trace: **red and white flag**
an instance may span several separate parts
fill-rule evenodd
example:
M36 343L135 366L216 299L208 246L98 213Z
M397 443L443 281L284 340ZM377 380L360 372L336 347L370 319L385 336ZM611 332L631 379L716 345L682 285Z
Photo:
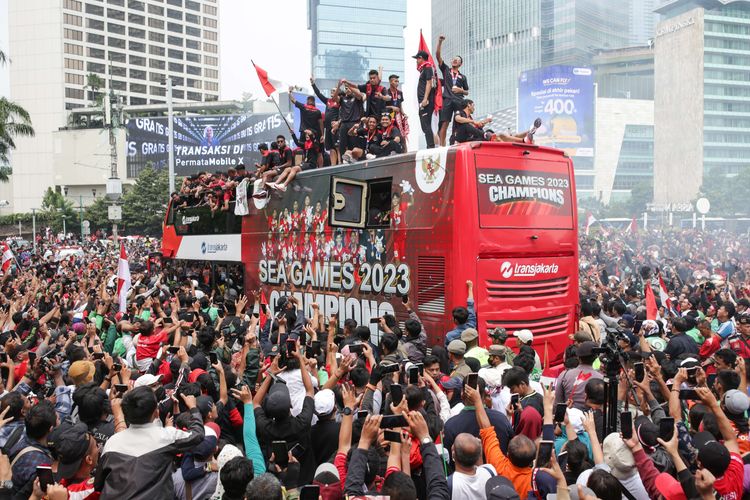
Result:
M256 71L261 84L267 96L270 97L274 93L284 86L282 81L269 78L267 72L253 62L252 63Z
M588 214L586 225L586 234L588 237L590 229L590 228L593 224L597 222L597 220L590 211Z
M2 262L1 266L3 274L6 274L11 265L15 259L14 255L8 244L5 241L2 245Z
M121 242L121 249L118 263L117 286L117 292L119 300L119 312L125 312L126 310L127 295L131 287L131 278L129 264L124 246Z
M626 231L631 234L635 234L637 231L637 222L635 217L633 217Z
M658 310L653 290L649 281L644 284L644 289L646 308L646 319L652 320L656 320L658 317Z
M661 304L664 306L666 311L671 314L674 314L674 308L673 310L672 300L669 295L665 284L660 273L658 276L660 290L659 291Z
M435 84L432 91L435 92L435 100L434 113L436 114L441 110L443 106L442 85L440 84L440 80L438 76L438 68L436 65L431 52L420 29L419 51L425 51L428 55L428 61L433 70L435 76L434 81Z

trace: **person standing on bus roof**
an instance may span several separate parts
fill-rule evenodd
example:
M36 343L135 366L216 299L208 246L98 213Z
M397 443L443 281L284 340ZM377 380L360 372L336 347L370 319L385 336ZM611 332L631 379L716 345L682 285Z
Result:
M329 152L330 156L331 165L336 165L339 163L338 149L338 134L333 131L333 123L339 120L340 100L343 94L337 87L331 90L330 98L326 98L316 85L313 77L311 77L310 82L313 90L316 95L321 101L326 103L324 118L324 149Z
M435 74L433 66L429 61L429 54L425 51L420 50L412 57L416 59L417 69L420 73L418 81L417 94L419 102L419 110L420 124L425 137L427 148L430 149L435 147L434 136L432 128L432 119L435 103L435 93L433 87L434 86Z
M456 326L446 334L445 344L446 348L451 341L459 339L462 332L468 328L477 328L477 319L474 306L473 287L473 282L468 279L466 283L468 292L467 303L466 307L455 307L452 312L453 320Z
M305 130L312 130L318 141L322 138L324 129L323 124L323 119L321 111L315 106L315 96L308 96L306 99L306 104L304 105L297 101L293 95L293 87L289 87L289 98L293 105L300 110L300 122L299 131L300 135L304 134Z
M365 116L373 116L377 118L385 111L385 101L382 99L385 89L381 84L381 70L371 69L368 74L368 83L358 85L346 80L342 82L345 86L357 88L359 92L364 93L366 100L366 107Z
M347 163L351 163L351 150L353 141L349 134L349 130L360 121L364 114L363 104L364 96L356 87L345 87L345 93L340 102L339 121L332 124L338 129L339 137L339 151L342 159L348 158ZM339 87L342 85L340 81Z
M439 35L436 51L436 58L438 65L443 77L442 80L443 88L442 92L443 98L443 107L440 113L439 129L438 133L440 146L447 146L446 138L449 122L451 122L455 113L463 109L463 99L468 94L469 88L466 76L459 71L463 63L462 57L458 55L454 56L451 60L451 67L449 68L442 58L441 50L442 45L446 38L444 35Z

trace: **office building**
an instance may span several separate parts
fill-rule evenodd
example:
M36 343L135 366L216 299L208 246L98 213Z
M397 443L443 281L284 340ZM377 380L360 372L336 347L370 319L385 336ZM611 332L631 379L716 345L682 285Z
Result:
M593 56L591 64L597 85L597 93L599 97L654 100L654 49L646 45L599 51Z
M542 66L561 65L584 66L591 64L591 58L599 49L615 49L627 46L629 42L629 17L628 13L629 1L593 0L541 0L541 24Z
M628 13L628 32L629 36L628 43L629 46L639 46L648 45L649 40L653 40L656 26L660 16L654 11L664 0L629 0Z
M540 9L540 0L512 0L500 2L488 2L481 0L466 0L462 2L447 2L432 0L432 49L436 46L438 36L442 34L447 37L442 50L444 57L448 62L453 55L461 55L464 60L463 72L467 75L470 89L469 97L475 101L477 117L500 109L515 106L518 75L523 71L541 66Z
M658 118L655 125L654 175L656 200L665 203L690 201L696 197L706 175L731 176L750 166L750 142L747 131L750 127L750 40L750 2L725 0L674 0L657 9L663 20L657 26L655 41L655 114Z
M53 166L53 153L62 148L52 133L69 123L70 110L95 105L103 93L104 81L108 79L124 104L137 105L165 103L164 77L170 76L174 82L174 102L218 100L219 93L218 0L35 0L9 0L9 29L10 84L12 99L30 112L37 137L19 140L12 159L14 212L25 212L39 207L43 193L49 186L60 186L65 181ZM91 161L77 167L88 172L92 184L102 184L110 169L103 170Z
M390 74L404 75L404 51L405 45L403 31L406 25L406 0L389 0L385 2L369 2L357 1L344 4L338 0L308 0L308 29L312 31L311 48L311 63L312 73L321 89L333 88L341 77L353 82L365 82L369 70L382 66L384 80Z

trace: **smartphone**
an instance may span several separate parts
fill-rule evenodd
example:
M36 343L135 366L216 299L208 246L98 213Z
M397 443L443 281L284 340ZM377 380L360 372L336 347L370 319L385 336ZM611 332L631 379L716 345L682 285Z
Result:
M390 387L390 391L392 403L394 407L399 405L403 398L403 387L398 384L392 384Z
M385 375L386 374L395 373L400 371L400 365L397 363L391 363L393 364L380 365L381 367L381 374Z
M299 500L318 500L320 497L320 485L306 485L301 487L299 494Z
M414 385L418 384L419 380L419 371L418 367L414 366L413 366L409 368L408 377L409 383L410 385Z
M632 413L628 411L622 411L620 414L620 427L623 439L631 439L633 435L633 426Z
M54 484L54 480L52 470L50 466L36 466L36 473L40 483L40 487L42 492L46 492L48 486Z
M294 457L300 462L305 452L305 448L299 443L297 443L289 450Z
M3 352L0 352L0 362L4 363L8 361L8 357L7 353Z
M219 362L217 353L215 352L209 352L209 356L211 364L212 365L216 364Z
M120 363L113 363L112 368L115 372L117 372L121 371L122 367L122 364Z
M359 355L363 353L363 345L361 344L349 344L349 349L350 353L356 354Z
M659 426L659 436L662 440L667 441L671 440L674 430L674 418L670 417L665 417L661 419Z
M378 317L373 317L375 318L370 318L370 324L378 324L380 322L380 318Z
M313 356L319 356L321 353L321 341L317 340L313 340L311 344L311 349Z
M380 428L385 429L400 427L407 427L408 423L406 419L403 415L387 415L382 417Z
M542 440L539 444L536 458L535 467L545 467L549 464L554 446L553 441Z
M637 382L641 382L644 380L645 376L645 370L644 363L640 362L638 362L634 364L635 374L635 378Z
M128 389L129 388L127 384L114 384L114 387L117 392L121 394L124 394Z
M698 400L700 399L695 389L680 389L679 394L679 399L682 400Z
M424 376L424 364L422 363L417 363L414 365L418 368L420 377L421 376Z
M511 393L511 398L510 403L512 408L516 408L514 407L519 403L520 399L520 395L517 393L513 393L512 395Z
M385 440L390 442L401 443L401 433L397 431L385 430L384 433L384 438Z
M288 467L288 450L286 441L272 441L272 452L274 455L275 463L281 467L282 469Z
M28 365L29 367L33 366L34 362L36 358L36 354L35 352L29 351L28 354Z
M359 410L357 413L356 420L360 421L364 421L368 415L369 413L368 411L364 410Z
M558 403L555 408L554 418L554 422L559 423L563 422L566 414L567 409L567 405L564 403Z
M563 451L557 456L557 460L561 470L566 470L567 462L567 457L568 453L566 449L565 451Z
M471 373L467 375L466 380L466 385L476 390L478 386L478 373Z
M92 358L95 360L99 360L104 359L105 355L104 353L99 352L95 352L92 354Z
M177 354L179 351L179 346L169 346L167 349L168 353L169 353L173 355Z
M172 324L173 322L172 318L168 316L163 318L163 323L166 324Z

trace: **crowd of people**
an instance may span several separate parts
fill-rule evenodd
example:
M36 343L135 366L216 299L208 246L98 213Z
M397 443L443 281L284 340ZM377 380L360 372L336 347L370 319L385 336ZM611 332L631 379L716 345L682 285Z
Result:
M322 315L314 304L307 312L293 296L278 298L272 316L260 293L245 296L239 268L180 263L164 267L153 265L149 258L157 243L142 238L125 242L133 275L122 312L117 282L118 244L95 241L83 243L79 252L63 257L57 250L63 243L39 238L36 252L20 247L0 283L0 498L25 499L169 498L182 499L335 499L377 496L395 499L620 498L742 498L750 492L750 434L746 360L750 358L750 239L724 231L617 231L601 228L580 239L581 317L558 369L550 370L540 359L533 331L494 329L486 337L477 330L484 311L476 307L473 282L466 282L466 302L452 308L453 328L446 332L426 332L410 296L395 314L377 318L380 335L374 344L369 325ZM212 186L204 177L184 191L196 199Z

